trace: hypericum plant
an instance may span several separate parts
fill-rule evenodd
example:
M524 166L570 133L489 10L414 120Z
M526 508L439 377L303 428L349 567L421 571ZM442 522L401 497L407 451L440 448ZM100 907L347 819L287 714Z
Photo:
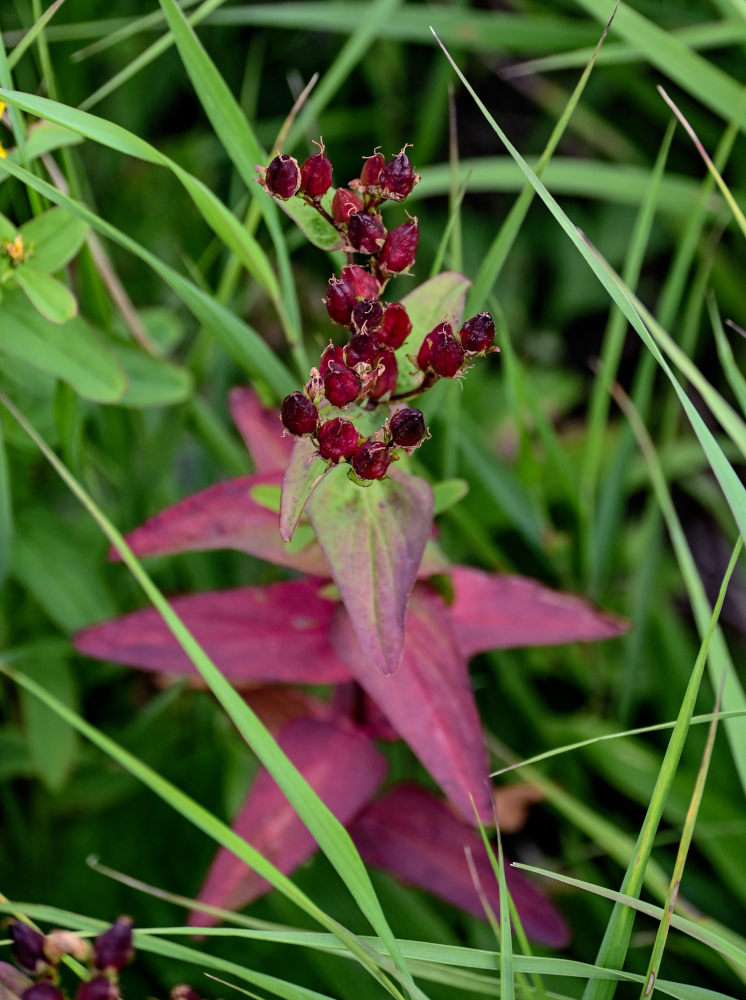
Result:
M210 487L157 515L127 537L137 555L232 547L302 573L299 579L177 598L172 605L206 651L274 733L282 749L351 834L364 859L479 916L483 910L463 853L469 845L490 903L498 909L497 889L473 823L495 822L483 733L469 680L468 659L489 649L605 638L620 634L621 624L575 597L555 592L531 580L450 565L433 541L434 490L410 469L410 453L425 437L424 417L406 402L440 378L458 375L473 356L490 352L495 329L487 313L461 323L467 279L450 271L423 283L400 302L384 303L383 294L393 265L405 271L415 259L416 219L387 232L379 213L381 202L406 198L417 178L404 151L387 163L379 152L366 159L361 176L343 189L331 189L331 166L322 148L300 166L289 155L276 156L264 174L263 185L288 207L298 200L338 236L349 262L330 283L326 301L331 318L349 332L348 343L326 348L304 391L291 394L282 405L282 421L295 437L282 436L278 414L263 407L250 389L233 390L232 415L254 459L255 473ZM83 630L75 640L80 652L168 674L197 672L156 611L147 609ZM312 854L316 844L267 772L259 771L234 829L288 874ZM268 885L226 850L219 851L199 896L204 903L236 909L268 890ZM528 935L556 947L568 939L564 921L548 901L516 872L508 872L508 882ZM376 742L404 738L447 798L409 783L380 792L388 768ZM276 685L334 685L329 699ZM213 918L193 914L194 924L210 923ZM355 262L356 253L367 257L367 268Z

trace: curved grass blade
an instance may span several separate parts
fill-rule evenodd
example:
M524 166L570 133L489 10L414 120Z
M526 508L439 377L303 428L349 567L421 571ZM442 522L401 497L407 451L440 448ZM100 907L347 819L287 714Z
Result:
M14 526L12 505L11 498L9 470L5 445L2 420L0 418L0 589L1 591L10 568Z
M26 52L66 0L54 0L41 16L24 35L14 48L8 55L7 60L8 69L12 71Z
M229 354L257 380L266 382L280 398L295 389L296 380L256 331L238 318L233 313L130 237L94 213L87 207L26 170L6 160L0 161L0 171L5 171L40 193L56 204L61 205L96 229L100 234L112 240L148 264L172 289L192 312L216 337Z
M4 395L0 393L0 401L29 435L64 482L95 520L119 553L123 561L171 630L245 740L287 796L372 926L384 941L410 994L422 996L411 977L381 908L367 872L347 832L301 776L242 697L222 675L188 631L135 557L122 536L42 439ZM375 958L366 953L352 935L325 914L259 855L226 827L178 790L55 700L26 680L26 685L90 739L110 753L193 822L199 820L198 825L231 850L297 901L320 922L339 934L361 963L392 996L400 997L399 990L379 971Z
M206 185L144 140L116 124L46 98L14 91L0 91L0 98L13 105L44 120L60 125L78 134L124 154L169 169L182 184L205 221L267 292L276 304L280 303L280 289L265 253L252 235Z

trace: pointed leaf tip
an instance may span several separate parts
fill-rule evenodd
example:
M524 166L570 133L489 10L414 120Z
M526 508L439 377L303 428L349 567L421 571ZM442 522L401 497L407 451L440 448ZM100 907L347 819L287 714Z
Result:
M550 645L611 638L621 635L629 627L623 619L599 610L575 595L553 590L531 579L513 575L497 575L464 566L456 566L451 569L455 598L449 609L452 630L462 655L468 658L477 653L493 649Z
M425 480L394 470L389 477L363 489L340 475L327 477L316 489L308 505L308 515L343 600L362 651L373 667L385 674L391 674L397 669L404 649L406 606L417 576L432 525L433 493Z

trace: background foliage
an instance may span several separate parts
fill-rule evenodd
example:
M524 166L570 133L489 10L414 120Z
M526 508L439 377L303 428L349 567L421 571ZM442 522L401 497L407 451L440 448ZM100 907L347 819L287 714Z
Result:
M627 638L607 644L482 655L471 668L482 718L494 738L495 767L592 736L676 719L700 644L689 602L698 576L713 603L738 530L705 455L667 379L538 198L526 214L502 268L490 268L496 234L526 182L433 40L430 23L511 141L534 163L556 125L612 9L587 0L495 4L311 3L211 5L198 34L269 153L295 98L315 72L321 79L291 128L284 149L303 157L322 134L340 182L360 171L360 157L379 145L390 156L406 142L422 180L411 203L422 228L416 277L428 276L457 198L464 191L446 249L446 264L478 279L473 306L495 309L501 355L471 372L462 388L439 385L424 406L435 433L417 457L432 478L463 476L470 494L440 519L442 545L459 562L532 575L626 615L633 625ZM663 6L639 1L622 6L543 180L569 216L733 406L742 406L743 340L717 314L743 325L743 237L694 148L655 89L663 82L712 154L735 121L725 174L739 202L744 163L742 76L746 10L739 0ZM144 600L123 567L106 562L106 541L6 412L0 414L1 655L218 815L231 819L256 766L232 727L207 693L158 688L148 676L75 657L68 638L83 625L138 607ZM214 845L26 693L7 683L2 689L0 890L9 898L45 903L108 920L127 911L139 927L182 924L183 910L104 878L85 865L88 854L147 882L190 897L198 890ZM110 265L153 341L170 362L133 379L141 397L105 406L31 371L9 351L0 355L0 387L26 412L115 524L126 530L195 489L251 468L227 414L227 392L250 374L140 258L107 240ZM202 181L243 219L246 193L172 45L137 64L166 29L150 2L67 1L20 59L0 62L1 84L90 110L141 137ZM617 889L655 786L668 736L659 732L594 745L523 771L547 796L506 846L512 856ZM245 320L302 377L276 312L256 281L234 264L170 171L88 141L53 155L74 196ZM719 733L681 890L687 902L733 930L744 924L746 873L738 859L745 828L739 740ZM403 937L494 949L490 928L378 875L374 881L394 930ZM222 552L158 558L148 568L166 594L277 580L282 571L248 557ZM647 897L661 905L706 739L705 725L689 732L648 869ZM332 266L283 219L306 353L314 359L328 339L323 294ZM628 424L606 389L616 379L635 398L698 568L689 581L662 522L660 502ZM662 968L667 977L737 995L745 976L700 942L672 933ZM111 345L132 341L88 248L73 266L79 307ZM337 996L376 996L380 988L347 962L296 948L294 980ZM593 963L612 904L588 892L559 886L555 897L576 931L568 956ZM361 919L318 858L296 877L320 907L361 932ZM174 961L143 955L129 974L129 995L164 994L165 985L191 976ZM744 592L737 574L722 612L732 664L744 654ZM6 57L41 13L38 1L15 0L0 13ZM715 421L699 387L689 394L729 460L741 460L734 424ZM34 197L7 175L0 185L0 211L20 222L35 212ZM625 967L645 973L656 924L639 917ZM282 977L287 971L287 948L254 942L250 964ZM276 893L252 907L252 916L303 926L303 918ZM211 939L212 952L246 961L244 944ZM393 774L413 774L417 766L402 747L394 749ZM582 981L548 980L565 995L581 995ZM705 682L696 707L711 712L715 691ZM267 403L279 397L248 365ZM427 988L432 997L456 995L453 983ZM256 237L274 254L264 226Z

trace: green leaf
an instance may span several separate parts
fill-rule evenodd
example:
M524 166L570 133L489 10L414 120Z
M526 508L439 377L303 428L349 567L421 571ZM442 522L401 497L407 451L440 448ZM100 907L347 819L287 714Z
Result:
M295 223L308 240L315 246L325 251L330 252L340 250L345 243L337 229L314 208L300 198L294 197L286 201L277 201L280 207ZM322 207L331 215L331 204L335 189L331 188L321 200Z
M329 475L317 486L307 506L307 513L329 565L361 647L373 666L388 675L397 669L404 647L406 606L419 569L432 524L433 496L428 482L394 470L389 478L360 487L338 472Z
M0 589L1 589L9 571L11 559L11 549L13 541L13 515L11 499L9 470L4 440L3 425L0 419Z
M26 153L29 160L33 160L44 154L61 148L79 144L83 141L81 137L68 129L47 121L40 121L29 127L26 146Z
M470 281L458 272L448 271L424 282L401 300L406 309L412 323L412 330L406 341L396 352L399 369L398 394L410 391L421 383L423 376L410 359L410 354L415 357L425 336L440 323L447 321L453 325L455 331L461 324L466 294Z
M434 516L441 514L446 510L455 505L469 493L469 485L464 479L454 478L439 482L433 486L434 504Z
M76 733L57 713L27 691L21 688L20 696L25 734L28 742L30 758L36 775L53 792L59 791L63 786L73 767L78 753L79 741ZM64 658L46 657L24 658L23 665L24 673L33 679L63 704L74 709L77 701L75 683L69 665Z
M77 317L63 324L50 323L31 306L19 289L8 289L3 300L3 319L0 325L0 351L28 363L39 370L65 381L79 394L95 402L117 402L127 386L124 374L113 356L100 342L81 317Z
M134 408L145 408L153 406L166 406L181 402L190 397L193 387L193 380L190 372L162 359L152 357L141 350L131 345L114 342L110 344L112 352L124 371L127 379L127 386L123 394L118 400L118 405Z
M310 439L302 438L295 445L283 481L280 505L280 532L283 540L288 543L292 538L302 514L310 497L329 469L328 464L318 453Z
M66 264L76 255L83 243L88 227L86 223L72 214L64 208L56 206L26 222L20 229L25 245L32 250L34 266L49 272L56 272Z
M13 283L19 286L35 309L44 317L52 323L63 324L77 315L77 301L68 288L62 283L43 270L31 263L24 263L13 269Z

